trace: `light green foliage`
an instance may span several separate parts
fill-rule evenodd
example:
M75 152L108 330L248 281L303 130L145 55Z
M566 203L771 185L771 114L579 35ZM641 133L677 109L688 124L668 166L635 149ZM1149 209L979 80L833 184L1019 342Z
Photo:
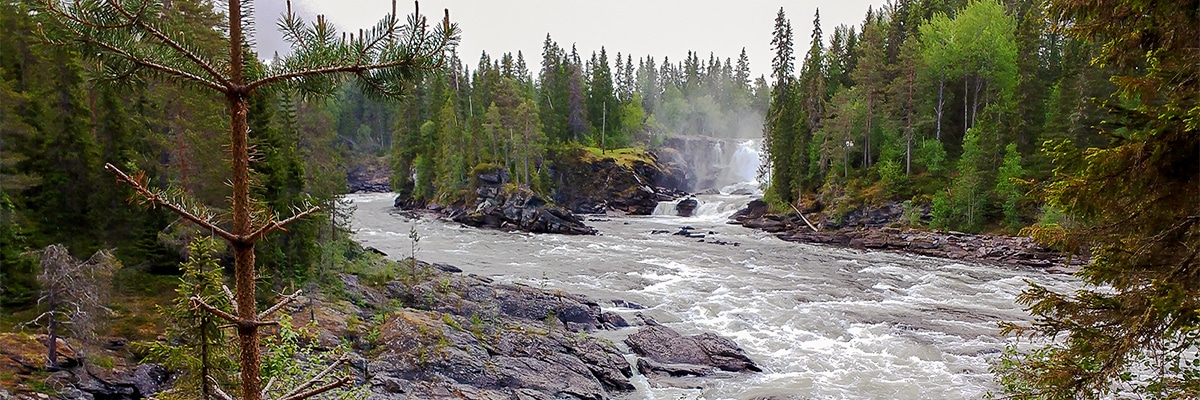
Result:
M1018 211L1018 203L1024 198L1024 194L1020 186L1024 173L1021 156L1017 151L1015 144L1009 144L1006 148L1004 157L998 175L994 192L1000 197L1005 218L1005 224L1010 228L1018 228L1020 224Z
M180 266L181 272L175 302L158 308L169 322L166 334L168 342L152 342L148 347L149 359L182 373L171 390L161 396L166 399L188 399L199 393L201 398L210 398L216 395L204 377L210 377L222 387L234 387L238 369L235 352L236 344L226 330L218 328L225 322L207 311L195 306L192 299L197 298L219 309L226 310L230 308L229 298L222 292L223 270L215 258L216 243L209 237L200 237L188 244L188 260Z
M903 168L898 162L891 160L886 160L876 165L875 169L879 176L880 182L884 187L885 191L891 196L906 192L908 181L904 174Z
M349 347L342 345L330 351L321 351L314 346L316 338L308 329L317 326L301 327L292 326L290 317L285 315L280 318L277 332L264 338L265 353L262 360L262 377L267 381L276 382L267 390L268 398L283 398L283 396L328 368L334 366L328 379L332 380L342 376L353 377L353 372L345 357L349 352ZM314 398L329 400L348 400L365 398L371 389L365 385L359 385L325 394Z
M916 150L917 155L916 159L917 163L923 166L929 172L933 174L939 174L944 170L947 156L946 152L941 142L934 139L928 139L921 142L919 146Z

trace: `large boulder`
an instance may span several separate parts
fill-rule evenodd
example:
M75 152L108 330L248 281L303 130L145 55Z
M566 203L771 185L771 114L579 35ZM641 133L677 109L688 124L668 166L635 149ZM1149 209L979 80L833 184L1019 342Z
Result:
M694 198L690 198L679 201L676 205L676 210L677 216L684 217L689 217L694 215L696 209L698 208L699 204L698 200Z
M731 340L712 333L706 333L690 336L684 336L672 329L661 325L648 325L624 340L636 354L642 357L638 362L639 371L648 376L705 376L717 371L739 372L750 371L758 372L762 370Z

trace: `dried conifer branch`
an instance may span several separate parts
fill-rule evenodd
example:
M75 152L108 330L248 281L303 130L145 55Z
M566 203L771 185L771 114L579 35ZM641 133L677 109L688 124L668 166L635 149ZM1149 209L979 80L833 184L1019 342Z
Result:
M265 319L282 308L296 299L302 292L302 290L297 290L290 295L286 296L274 305L268 309L262 312L257 315L257 319L261 321Z
M179 206L164 199L156 193L146 188L137 180L131 177L110 163L106 163L104 168L117 175L120 180L130 185L135 191L149 202L161 205L179 215L183 218L196 224L232 242L236 242L238 237L228 232L209 221L199 217L191 213Z
M298 386L291 391L280 397L281 400L286 399L301 399L309 397L331 389L337 386L330 387L324 390L301 397L298 397L304 393L312 393L304 391L322 382L326 376L333 372L338 367L348 362L347 357L341 357L312 378ZM348 380L349 377L345 377L334 382Z
M266 398L267 394L270 389L274 384L276 381L277 377L273 376L272 376L264 386L260 393L262 398Z
M328 384L306 392L281 398L278 400L301 400L316 396L331 390L344 386L349 386L351 382L351 377L346 376Z
M236 325L240 325L246 321L234 315L219 309L206 303L205 301L198 296L193 296L190 300L194 305L212 313L223 319L227 320Z
M217 381L211 376L206 376L211 386L220 397L224 400L234 400L232 396L222 390L219 385Z
M227 285L221 285L222 290L226 296L233 310L234 314L238 314L238 308L235 297L232 292Z
M276 221L270 222L253 232L245 238L246 241L251 242L256 242L267 234L275 230L281 230L287 225L319 210L319 207L313 207L281 221Z

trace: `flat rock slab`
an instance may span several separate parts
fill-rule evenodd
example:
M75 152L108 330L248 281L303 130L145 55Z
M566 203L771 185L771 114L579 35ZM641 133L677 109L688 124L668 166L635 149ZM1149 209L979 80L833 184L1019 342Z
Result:
M648 325L624 340L635 353L642 357L638 362L639 371L649 377L668 376L672 377L689 376L706 376L718 371L740 372L749 371L760 372L761 370L733 340L711 333L706 333L690 336L684 336L672 329L661 325Z

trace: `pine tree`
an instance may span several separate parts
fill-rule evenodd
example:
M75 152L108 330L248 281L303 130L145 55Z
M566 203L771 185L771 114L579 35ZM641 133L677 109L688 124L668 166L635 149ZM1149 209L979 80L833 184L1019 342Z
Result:
M48 37L53 43L77 46L85 56L98 58L103 80L127 82L130 77L160 76L224 97L230 130L229 137L232 229L218 221L214 212L176 191L163 191L149 184L144 173L127 174L111 164L105 166L139 194L144 202L160 205L228 242L232 247L235 265L235 313L228 313L199 300L196 304L235 325L239 337L240 395L247 400L261 399L261 359L259 327L270 323L267 318L297 296L296 292L262 313L258 313L255 290L255 244L268 234L319 210L314 206L282 220L253 201L250 195L250 156L248 138L248 115L251 96L258 92L288 88L310 96L331 94L335 84L354 77L365 92L380 96L396 95L419 72L441 66L445 49L457 42L457 28L446 19L431 28L418 13L402 23L393 10L373 29L348 37L340 37L322 17L308 25L289 9L279 25L286 39L293 43L293 54L267 67L248 59L249 4L236 0L228 1L226 52L209 50L220 46L203 46L156 15L164 6L159 0L124 2L65 2L46 0L38 3L37 15L49 23ZM347 384L348 378L312 382L286 397L293 399L307 398Z

